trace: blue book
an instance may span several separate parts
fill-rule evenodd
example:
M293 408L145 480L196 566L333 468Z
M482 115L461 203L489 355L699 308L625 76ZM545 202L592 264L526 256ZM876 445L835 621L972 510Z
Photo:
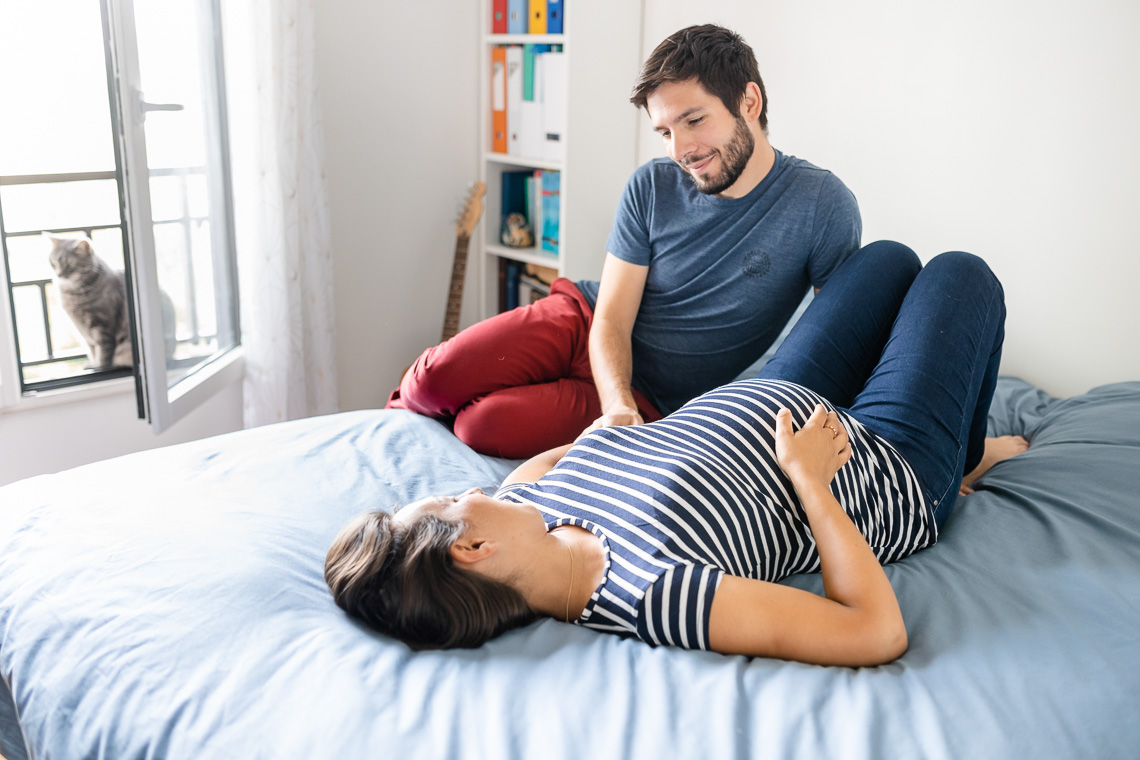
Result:
M556 254L559 254L560 180L560 171L542 171L542 195L543 199L542 208L542 250Z
M510 34L524 34L528 33L529 4L528 0L508 0L507 31Z
M512 260L508 260L506 266L506 310L511 310L519 306L518 289L518 285L521 266L519 263Z
M547 34L562 34L564 30L564 4L563 0L548 0L547 15Z

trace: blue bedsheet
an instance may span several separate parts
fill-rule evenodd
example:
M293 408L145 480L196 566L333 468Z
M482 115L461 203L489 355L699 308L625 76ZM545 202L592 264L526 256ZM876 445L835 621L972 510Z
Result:
M1071 758L1140 756L1140 513L1140 382L1108 386L1060 401L1022 382L1003 378L991 417L993 433L1026 433L1031 451L996 467L957 508L937 545L887 568L909 628L910 651L889 666L855 671L662 648L545 620L475 650L416 653L349 620L334 606L322 580L323 556L332 537L353 513L476 485L494 487L513 463L477 456L436 423L403 411L356 412L286 423L116 459L0 488L0 678L0 754L20 760L25 742L32 758L187 758L774 758ZM819 591L819 576L797 576L789 582Z

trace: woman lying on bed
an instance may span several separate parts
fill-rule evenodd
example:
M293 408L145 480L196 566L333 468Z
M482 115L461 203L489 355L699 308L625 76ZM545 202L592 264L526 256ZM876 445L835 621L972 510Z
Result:
M933 544L962 487L994 462L984 455L986 419L999 365L1005 312L1001 285L982 260L965 252L942 254L922 269L915 253L896 243L876 243L838 269L756 380L737 381L703 395L657 423L597 430L520 465L493 497L476 488L455 496L426 497L391 514L376 510L347 525L327 554L325 577L339 606L378 630L418 647L472 647L540 615L662 644L829 664L868 665L891 661L907 649L907 631L893 590L881 566ZM821 570L825 597L774 582L791 573ZM1003 458L1025 441L1018 439L996 457Z

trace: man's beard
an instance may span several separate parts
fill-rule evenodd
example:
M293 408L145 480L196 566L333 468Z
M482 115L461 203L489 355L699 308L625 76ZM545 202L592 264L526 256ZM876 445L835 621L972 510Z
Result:
M736 117L736 125L732 137L724 147L713 152L720 154L722 171L714 176L698 177L688 172L688 165L704 159L693 161L685 161L682 165L693 181L699 191L705 194L714 195L724 192L739 179L752 155L755 147L755 140L744 119Z

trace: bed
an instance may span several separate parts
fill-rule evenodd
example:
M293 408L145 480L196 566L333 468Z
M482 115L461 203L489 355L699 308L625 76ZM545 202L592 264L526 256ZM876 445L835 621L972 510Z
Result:
M954 513L937 545L887 568L907 621L911 649L892 665L862 669L831 668L661 648L547 620L515 631L477 650L417 653L350 620L335 607L322 581L323 556L335 532L356 512L477 485L494 488L514 463L476 455L439 423L402 411L359 411L278 424L116 459L0 487L0 751L8 760L102 758L495 758L1072 758L1140 756L1140 428L1140 382L1111 385L1059 400L1022 381L1002 377L990 418L991 434L1022 433L1032 440L1030 452L995 467ZM819 591L818 575L786 581Z

